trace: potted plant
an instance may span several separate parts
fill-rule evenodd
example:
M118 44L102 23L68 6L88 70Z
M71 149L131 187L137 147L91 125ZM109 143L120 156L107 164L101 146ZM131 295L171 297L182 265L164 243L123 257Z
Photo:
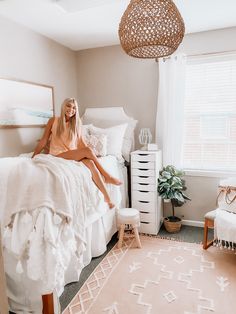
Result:
M159 174L158 183L158 192L164 201L170 201L172 208L172 216L164 218L164 223L165 227L168 232L178 232L181 227L181 219L175 215L175 207L179 207L183 205L187 200L191 199L183 193L187 190L184 179L183 181L184 172L175 168L174 166L168 165L161 170Z

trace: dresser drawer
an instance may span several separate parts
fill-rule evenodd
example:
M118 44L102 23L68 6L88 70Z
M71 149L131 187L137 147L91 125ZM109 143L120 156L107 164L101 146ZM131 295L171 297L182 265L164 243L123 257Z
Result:
M133 183L132 188L133 190L144 191L156 191L157 189L156 185L152 184L144 183Z
M151 162L147 161L133 161L131 166L132 168L141 169L155 169L155 163L150 161Z
M157 179L153 176L133 176L132 179L132 184L138 183L151 184L156 186L157 184Z
M144 233L157 235L157 234L159 230L159 225L158 227L157 223L147 222L141 222L140 225L139 232Z
M155 161L156 159L156 155L154 154L142 153L138 153L140 154L131 154L131 159L132 163L134 161Z
M155 212L156 210L156 202L152 201L135 200L132 199L132 207L135 208L140 211L145 212Z
M141 168L137 169L133 168L131 170L132 176L151 176L155 177L156 173L155 170L151 169L139 169Z
M140 220L141 222L145 222L156 223L156 216L155 212L144 212L140 211Z
M145 201L156 202L157 198L157 192L143 191L138 191L132 190L132 200Z

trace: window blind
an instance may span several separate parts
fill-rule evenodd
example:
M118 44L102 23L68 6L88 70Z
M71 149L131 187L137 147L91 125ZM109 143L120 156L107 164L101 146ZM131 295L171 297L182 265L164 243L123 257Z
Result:
M236 171L236 54L231 54L227 55L222 55L203 57L188 58L186 68L186 82L184 108L184 129L183 152L183 168L190 169L228 171Z

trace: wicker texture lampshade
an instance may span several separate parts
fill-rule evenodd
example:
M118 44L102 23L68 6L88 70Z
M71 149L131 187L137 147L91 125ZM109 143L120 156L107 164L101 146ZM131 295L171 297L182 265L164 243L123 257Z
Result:
M131 0L131 1L121 19L119 27L119 34L121 45L124 50L128 55L139 58L157 58L171 55L178 47L184 37L185 27L184 22L175 4L170 0Z

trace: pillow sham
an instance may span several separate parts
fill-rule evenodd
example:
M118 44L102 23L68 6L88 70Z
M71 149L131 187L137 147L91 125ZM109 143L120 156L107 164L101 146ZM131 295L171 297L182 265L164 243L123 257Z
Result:
M85 137L84 135L84 139L86 143L94 152L97 157L103 157L107 155L107 136L104 134L90 134L92 135L87 134Z
M122 148L123 140L126 128L127 128L127 123L108 128L100 128L93 126L89 127L90 132L92 135L97 134L105 134L107 137L107 154L109 155L113 155L119 158L122 157Z
M84 123L92 123L95 127L106 128L127 123L127 127L124 136L122 147L122 154L125 160L129 161L130 156L130 152L134 150L134 131L138 121L134 119L120 120L110 120L96 119L92 119L84 115L82 119Z

